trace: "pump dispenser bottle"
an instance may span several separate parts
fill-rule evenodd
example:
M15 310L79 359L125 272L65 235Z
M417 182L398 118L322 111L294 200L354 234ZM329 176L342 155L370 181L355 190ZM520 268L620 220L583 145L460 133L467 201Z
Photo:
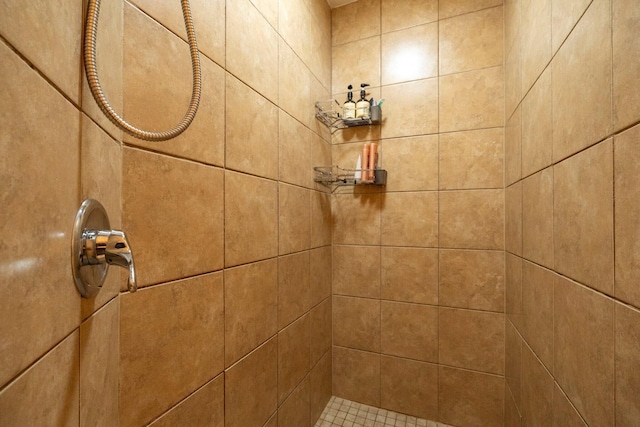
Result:
M356 104L353 100L353 91L352 93L353 85L348 85L347 101L343 105L343 111L344 119L356 119Z
M362 83L361 85L360 98L356 104L356 118L361 119L368 119L370 115L370 102L365 98L366 94L366 88L370 84Z

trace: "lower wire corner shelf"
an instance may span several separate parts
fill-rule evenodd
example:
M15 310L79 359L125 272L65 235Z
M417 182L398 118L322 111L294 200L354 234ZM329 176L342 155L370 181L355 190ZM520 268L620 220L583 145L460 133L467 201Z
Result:
M387 171L383 169L346 169L335 165L333 166L318 166L314 167L314 181L331 188L336 188L342 186L371 185L380 186L385 186L387 178Z

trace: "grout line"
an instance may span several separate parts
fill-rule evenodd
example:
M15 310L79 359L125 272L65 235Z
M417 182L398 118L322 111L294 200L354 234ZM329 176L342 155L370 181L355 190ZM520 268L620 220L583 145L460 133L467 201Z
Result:
M43 351L36 359L27 365L21 370L19 371L0 388L0 396L7 390L19 381L23 376L27 375L29 371L42 361L49 355L65 341L69 338L75 333L78 332L78 342L80 337L80 323L72 330L68 333L64 335L61 339L57 341L52 345L47 347L47 350Z

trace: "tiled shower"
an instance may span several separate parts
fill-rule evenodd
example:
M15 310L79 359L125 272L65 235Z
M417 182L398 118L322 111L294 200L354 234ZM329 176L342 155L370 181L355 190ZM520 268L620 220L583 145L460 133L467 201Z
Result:
M194 123L181 137L162 143L145 142L123 134L103 117L90 95L80 61L84 0L5 2L0 3L0 169L3 237L0 248L0 427L42 425L288 427L314 426L332 395L357 407L458 426L635 425L640 422L640 206L640 81L640 7L632 0L364 0L331 10L325 0L191 0L203 70L203 99ZM192 71L178 1L103 0L98 33L98 66L107 98L128 120L144 128L163 130L179 120L189 101ZM114 268L97 298L81 299L74 286L69 263L71 231L76 210L88 196L102 201L114 227L127 231L135 255L140 289L129 294L124 276ZM369 96L384 100L382 125L330 131L314 118L315 100L346 99L347 84L370 83ZM380 144L380 165L389 172L386 187L342 187L333 191L313 181L313 166L336 164L352 168L364 142Z

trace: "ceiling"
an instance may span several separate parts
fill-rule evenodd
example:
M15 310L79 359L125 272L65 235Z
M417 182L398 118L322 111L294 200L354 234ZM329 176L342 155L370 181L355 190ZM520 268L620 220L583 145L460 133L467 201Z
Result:
M332 9L352 3L353 3L358 0L327 0L327 2L330 6Z

